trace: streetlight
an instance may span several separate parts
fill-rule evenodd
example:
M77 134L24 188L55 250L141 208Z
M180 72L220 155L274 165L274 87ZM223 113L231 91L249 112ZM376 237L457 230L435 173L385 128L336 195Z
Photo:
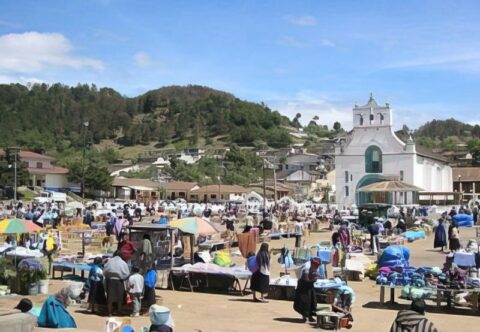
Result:
M85 183L85 165L86 145L86 140L89 123L88 121L87 121L83 123L83 124L85 128L84 131L83 152L82 157L82 173L81 188L81 192L82 202L84 202L85 195L84 191Z

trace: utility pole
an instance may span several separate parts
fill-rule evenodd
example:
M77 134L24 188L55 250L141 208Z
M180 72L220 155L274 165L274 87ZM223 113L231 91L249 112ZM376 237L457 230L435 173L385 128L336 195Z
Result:
M87 121L83 123L84 127L85 127L84 132L83 150L82 157L82 174L81 187L81 191L82 203L84 203L85 193L84 194L85 188L85 167L86 147L86 140L89 123L88 121Z
M14 153L14 204L16 207L17 197L17 150L15 150Z
M275 164L272 164L273 168L274 184L274 201L276 207L277 204L277 192L276 175L276 168Z
M267 210L266 209L266 176L265 164L265 160L263 160L263 192L264 200L263 204L264 212L265 214Z

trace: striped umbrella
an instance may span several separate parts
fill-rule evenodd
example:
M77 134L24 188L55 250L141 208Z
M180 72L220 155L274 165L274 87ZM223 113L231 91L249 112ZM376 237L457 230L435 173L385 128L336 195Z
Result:
M30 221L17 219L6 219L1 221L0 222L0 234L13 234L30 233L42 230L42 228Z
M212 235L218 233L218 231L213 224L206 220L202 218L196 217L190 217L171 221L169 224L172 228L173 227L177 228L186 233L205 236L208 235Z

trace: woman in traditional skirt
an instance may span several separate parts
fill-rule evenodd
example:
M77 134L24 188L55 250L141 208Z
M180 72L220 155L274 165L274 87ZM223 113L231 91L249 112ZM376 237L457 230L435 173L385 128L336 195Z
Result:
M127 264L118 254L116 251L113 258L109 259L105 265L103 272L106 279L107 307L109 317L112 315L112 311L113 303L117 303L118 312L121 313L121 307L125 300L125 287L124 282L129 278L130 272Z
M447 234L446 229L444 223L444 217L442 216L438 221L440 222L439 223L435 232L434 243L434 248L439 248L440 246L442 253L447 244Z
M156 283L156 277L155 262L152 262L147 266L148 270L144 277L144 294L142 302L142 305L147 308L156 303L155 287Z
M91 308L93 314L95 310L95 304L105 305L107 303L106 300L105 291L103 283L103 272L101 268L102 261L102 257L96 257L92 266L90 270L89 275L87 282L87 288L89 289L88 300L89 305Z
M270 259L269 248L267 243L262 243L260 248L256 256L256 260L259 268L251 277L251 287L250 287L253 292L253 300L256 302L261 302L265 303L267 302L264 298L264 294L267 294L269 290L270 268ZM256 292L260 293L260 299L257 299Z
M449 248L451 252L454 252L460 249L459 233L457 223L455 220L452 220L448 230L449 236Z
M293 306L295 311L302 315L303 321L306 322L307 318L311 322L315 321L313 317L315 315L317 303L316 298L314 286L315 281L319 278L318 270L321 263L320 258L312 258L310 263L306 263L302 271L302 275L299 279L295 293L294 305Z

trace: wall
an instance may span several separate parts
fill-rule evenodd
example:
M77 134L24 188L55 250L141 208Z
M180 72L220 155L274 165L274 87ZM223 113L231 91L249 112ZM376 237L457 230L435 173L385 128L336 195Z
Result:
M51 188L68 188L68 182L67 175L63 174L46 174L45 177L45 182L44 187Z

